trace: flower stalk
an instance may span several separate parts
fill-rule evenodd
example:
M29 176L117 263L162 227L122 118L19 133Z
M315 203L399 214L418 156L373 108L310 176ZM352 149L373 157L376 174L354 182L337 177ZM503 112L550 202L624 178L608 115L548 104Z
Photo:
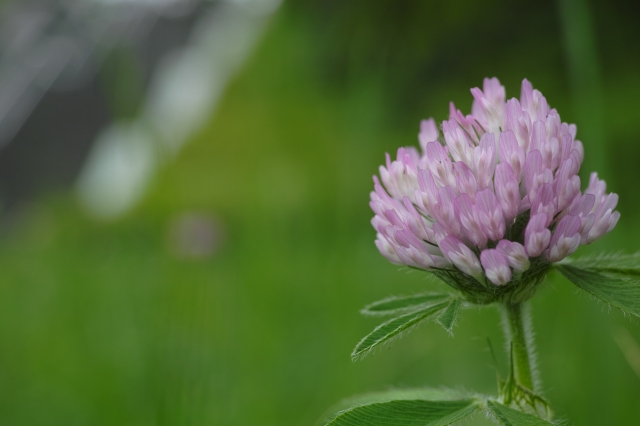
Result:
M523 387L532 391L537 391L534 379L535 363L533 343L533 338L530 321L530 317L527 312L527 308L523 303L511 304L505 303L503 310L503 316L504 326L507 342L507 347L512 353L511 359L516 383Z

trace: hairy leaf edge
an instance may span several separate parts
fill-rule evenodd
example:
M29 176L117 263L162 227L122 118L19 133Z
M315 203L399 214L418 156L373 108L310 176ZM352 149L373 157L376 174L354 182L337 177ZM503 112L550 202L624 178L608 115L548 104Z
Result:
M381 300L371 303L360 310L360 314L367 316L374 316L378 317L382 316L399 315L406 314L427 308L451 298L450 294L432 293L423 293L419 294L406 296L391 296ZM373 310L381 305L405 299L409 300L413 298L425 297L426 296L431 296L435 298L433 300L425 301L404 307L385 310Z
M373 330L361 339L354 349L351 355L352 361L361 360L383 343L388 344L393 340L402 336L410 331L425 320L434 315L449 305L449 300L429 307L417 311L408 313L389 320L379 325ZM410 317L415 315L415 318L410 318L404 323L400 325L395 329L388 333L385 337L378 340L369 346L363 349L359 349L370 336L390 323L404 317Z
M477 399L448 400L440 401L430 401L430 400L415 398L417 399L400 399L396 401L427 401L436 403L439 402L469 402L469 404L457 411L447 415L443 419L447 423L437 422L430 422L428 426L448 426L462 419L471 415L479 409L482 408L482 401ZM376 405L381 405L387 403L394 402L394 400L390 400L388 401L379 401L368 403L363 403L338 411L328 418L326 422L322 422L323 426L333 426L335 422L340 420L340 417L360 408ZM459 416L453 416L458 414L462 414Z

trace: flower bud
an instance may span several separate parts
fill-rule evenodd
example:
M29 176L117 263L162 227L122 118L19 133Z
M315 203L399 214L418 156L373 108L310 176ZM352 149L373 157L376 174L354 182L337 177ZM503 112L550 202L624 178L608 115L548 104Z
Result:
M483 271L480 262L475 254L458 238L451 235L441 241L440 246L444 256L452 262L460 271L477 279L481 278Z
M521 175L525 161L525 152L518 144L515 134L512 130L508 130L501 133L499 141L499 155L501 163L510 165L513 171L514 177L518 177L518 182Z
M476 193L476 202L478 210L478 215L484 232L489 239L495 241L499 240L504 236L505 230L505 222L501 207L495 194L489 187Z
M500 240L495 248L506 257L510 267L514 269L517 272L524 272L529 268L530 264L529 258L524 248L521 244L507 240Z
M503 285L510 281L512 274L511 270L508 264L507 259L501 252L495 249L486 249L481 254L480 259L486 275L491 282L496 285Z
M511 223L516 216L520 206L520 196L518 182L510 164L506 163L501 163L496 166L494 183L496 195L502 209L506 222Z
M581 237L579 232L580 224L580 220L577 216L568 215L560 220L554 232L550 242L548 258L551 262L557 262L576 251L580 243Z
M439 140L438 139L439 134L434 118L430 118L427 120L422 120L420 124L420 131L418 135L420 145L425 152L427 143Z
M525 229L525 248L529 257L538 257L548 246L550 241L551 235L550 231L545 227L548 220L546 213L541 213L531 217Z
M495 170L496 160L495 139L493 133L485 133L482 138L479 145L474 150L474 167L478 184L478 188L484 188L493 187L492 182L492 178Z

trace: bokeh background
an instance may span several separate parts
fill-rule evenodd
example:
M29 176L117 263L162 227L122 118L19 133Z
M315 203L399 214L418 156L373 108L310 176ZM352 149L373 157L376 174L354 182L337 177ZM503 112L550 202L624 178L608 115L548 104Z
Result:
M466 112L471 104L470 87L481 86L483 77L498 76L506 87L508 97L518 96L521 78L529 78L567 122L575 122L586 152L581 178L595 169L620 196L621 221L611 234L581 253L640 250L638 167L640 159L640 31L637 1L543 0L535 2L446 0L420 1L374 0L161 0L5 0L0 3L0 424L7 425L313 425L333 403L354 394L396 386L446 386L495 393L497 371L507 374L499 318L494 309L465 310L452 338L430 323L362 361L351 363L351 348L378 323L357 313L363 305L389 295L440 289L441 284L388 263L376 251L367 200L378 165L399 146L416 145L419 119L447 119L449 100ZM558 416L575 425L640 425L640 324L592 299L555 274L532 301L542 380ZM465 425L488 424L481 414ZM488 341L497 351L497 366L492 362Z

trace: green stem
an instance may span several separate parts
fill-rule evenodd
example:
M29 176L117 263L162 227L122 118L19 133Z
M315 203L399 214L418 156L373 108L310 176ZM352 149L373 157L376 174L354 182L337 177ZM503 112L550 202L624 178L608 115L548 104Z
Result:
M526 388L533 391L537 391L534 386L537 388L533 375L535 368L535 360L533 356L533 339L529 315L525 314L526 308L522 303L517 304L504 304L504 322L507 341L507 349L513 351L512 359L514 364L513 369L515 377L517 383Z

